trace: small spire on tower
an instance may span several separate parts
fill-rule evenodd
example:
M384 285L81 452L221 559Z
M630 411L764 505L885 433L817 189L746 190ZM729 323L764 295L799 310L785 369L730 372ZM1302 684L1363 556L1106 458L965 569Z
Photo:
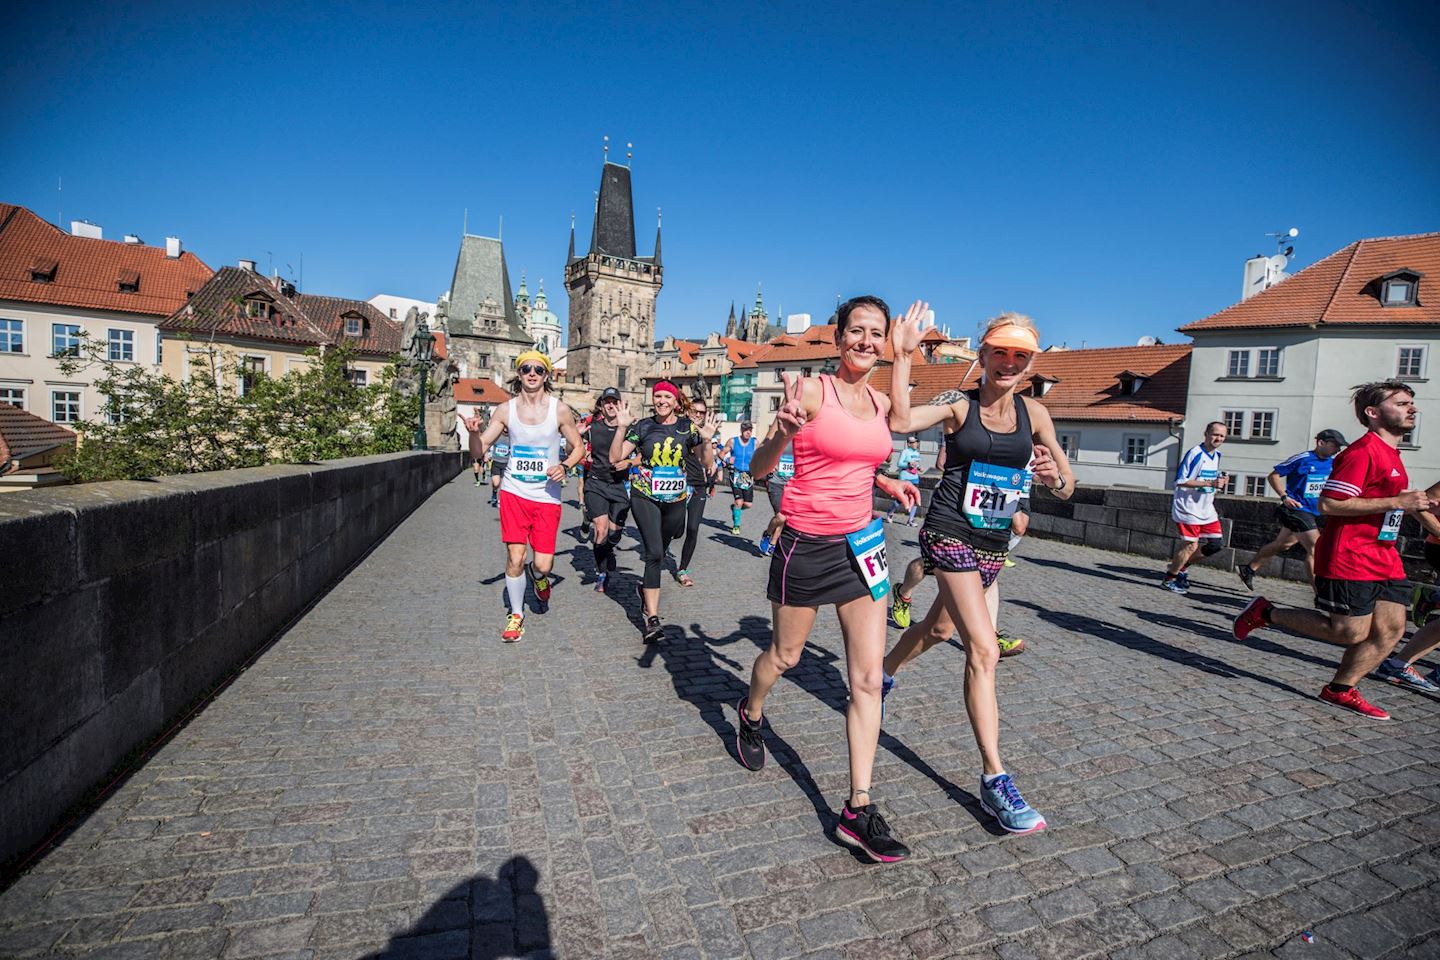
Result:
M567 255L567 263L576 259L575 254L575 215L572 210L570 229L569 249Z
M608 143L609 139L608 135L603 136L603 158L604 162L608 162L608 153L609 147Z
M658 266L662 265L661 248L661 209L657 206L657 230L654 249L653 262Z

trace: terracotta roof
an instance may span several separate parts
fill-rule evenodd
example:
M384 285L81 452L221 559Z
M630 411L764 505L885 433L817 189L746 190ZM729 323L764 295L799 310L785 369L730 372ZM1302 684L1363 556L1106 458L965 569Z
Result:
M1131 421L1162 422L1185 415L1191 348L1190 344L1041 352L1036 356L1032 374L1054 382L1041 399L1056 420ZM912 403L925 403L948 390L973 388L979 381L979 366L966 363L946 363L912 368L911 380L916 384L911 395ZM1135 394L1122 393L1119 374L1127 371L1147 377ZM883 392L889 389L892 366L877 369L870 384ZM969 370L963 386L957 381Z
M299 293L296 300L308 319L327 336L330 343L351 342L361 354L387 358L401 351L401 327L366 301ZM352 337L345 335L346 323L351 316L362 320L362 337Z
M747 341L736 337L719 337L719 342L726 346L728 359L734 364L752 355L761 349L764 345Z
M679 361L682 366L689 366L695 362L702 344L691 341L679 340L674 341L679 353Z
M74 236L43 220L28 209L10 204L0 204L0 299L125 312L164 317L185 304L189 292L200 290L213 271L192 253L184 251L179 258L168 258L165 248ZM37 271L54 277L48 282L36 282L31 276ZM121 282L136 285L136 292L121 292Z
M454 388L454 395L457 403L487 404L499 404L511 399L511 393L502 386L487 378L465 378L457 381Z
M1406 236L1365 239L1354 242L1262 292L1210 316L1178 328L1183 332L1254 328L1321 326L1440 324L1440 232ZM1412 307L1380 306L1378 278L1405 267L1421 274L1419 303Z
M0 402L0 437L9 448L11 456L18 460L67 444L75 442L76 434L70 430L27 412L11 404Z

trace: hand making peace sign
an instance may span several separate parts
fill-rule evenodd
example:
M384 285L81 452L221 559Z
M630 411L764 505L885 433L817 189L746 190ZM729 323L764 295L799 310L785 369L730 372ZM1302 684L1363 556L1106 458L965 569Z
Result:
M902 318L897 318L892 327L892 341L896 356L909 356L920 344L924 331L922 327L929 313L929 304L918 300L912 303Z
M803 402L804 377L797 376L792 383L789 375L782 371L781 376L785 400L776 414L776 426L781 435L788 439L794 436L807 423L808 417Z

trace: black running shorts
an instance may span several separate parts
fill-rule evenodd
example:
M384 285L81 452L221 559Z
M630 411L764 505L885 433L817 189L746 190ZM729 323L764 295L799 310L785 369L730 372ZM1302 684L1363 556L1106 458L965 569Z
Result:
M819 606L842 603L871 594L844 535L829 536L805 534L787 525L779 536L770 566L767 599L788 606Z
M781 511L781 503L786 485L775 480L773 476L766 481L767 495L773 512L778 515Z
M1319 519L1316 515L1290 507L1282 503L1275 509L1275 519L1285 528L1293 532L1304 532L1319 529Z
M1368 616L1374 612L1377 602L1389 602L1408 607L1410 603L1410 590L1405 580L1353 581L1315 576L1316 607L1326 613L1352 617Z
M585 510L587 517L592 520L601 516L608 516L612 522L623 523L631 504L623 486L602 483L592 478L585 484Z

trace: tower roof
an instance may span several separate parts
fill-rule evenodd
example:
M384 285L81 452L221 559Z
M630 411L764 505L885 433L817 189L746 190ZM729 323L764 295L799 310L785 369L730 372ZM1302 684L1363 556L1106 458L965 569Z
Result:
M636 260L636 249L630 168L607 161L602 166L602 175L590 252Z
M516 312L502 243L499 239L466 235L462 241L452 281L448 312L450 331L457 334L472 333L476 313L487 301L503 312L504 322L502 333L510 339L525 342L529 339L520 323Z

